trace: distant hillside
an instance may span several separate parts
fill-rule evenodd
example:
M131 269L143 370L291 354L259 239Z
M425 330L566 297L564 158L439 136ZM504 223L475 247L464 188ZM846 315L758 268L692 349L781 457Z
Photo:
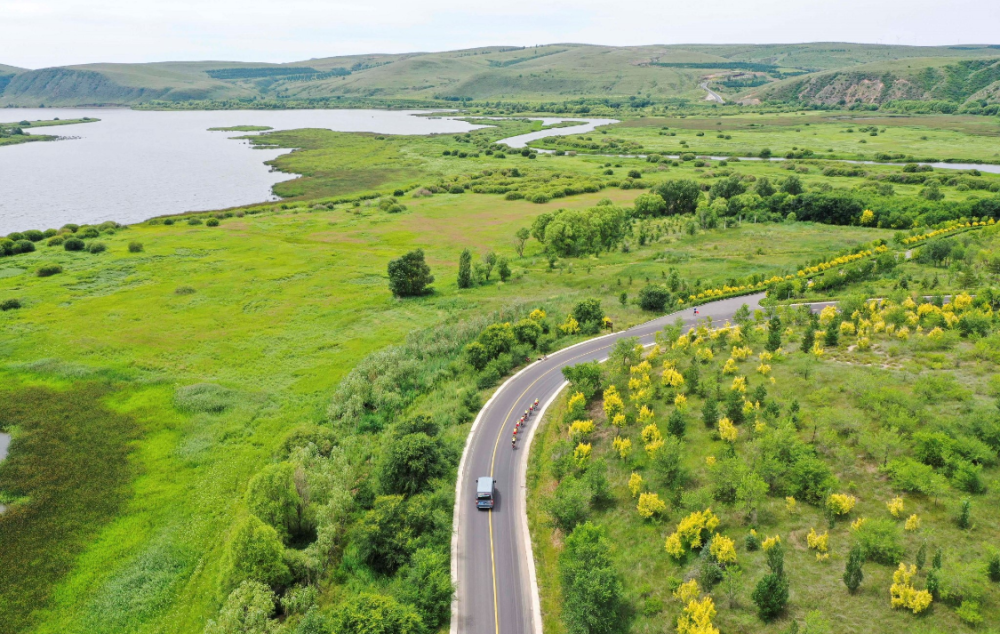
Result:
M211 100L301 100L340 98L431 101L511 101L558 102L582 99L609 99L645 103L704 100L706 93L700 86L703 82L729 100L803 101L809 103L881 103L892 99L945 100L958 104L979 93L988 101L996 98L996 89L987 81L1000 54L998 46L919 47L830 43L787 45L690 45L614 47L562 43L536 47L493 47L434 53L353 55L279 64L206 61L139 64L90 64L27 71L0 65L0 106L134 105L152 102L181 102Z

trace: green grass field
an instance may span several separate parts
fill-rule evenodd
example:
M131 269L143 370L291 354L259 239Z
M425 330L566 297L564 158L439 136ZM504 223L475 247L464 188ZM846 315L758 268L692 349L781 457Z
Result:
M888 116L878 113L848 114L812 113L802 112L787 115L665 118L652 117L632 120L603 128L605 135L641 145L641 152L676 155L687 152L708 155L737 156L757 156L764 147L777 156L809 149L819 158L861 160L876 160L879 154L900 155L923 161L953 160L975 162L1000 163L1000 151L997 141L1000 136L1000 120L993 117L956 116L942 115ZM588 151L574 146L574 142L600 141L601 134L587 134L587 141L577 136L547 139L533 144L543 148ZM877 136L869 134L874 126Z

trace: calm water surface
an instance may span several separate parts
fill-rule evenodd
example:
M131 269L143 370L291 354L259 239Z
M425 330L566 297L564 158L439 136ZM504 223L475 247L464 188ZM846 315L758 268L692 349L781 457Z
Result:
M217 209L275 199L270 187L295 175L271 171L263 162L290 151L286 149L252 149L247 141L230 139L246 133L208 132L207 128L240 125L264 125L279 130L308 128L402 134L462 133L479 127L456 119L419 117L420 111L346 110L224 111L161 112L120 109L0 109L0 121L99 118L99 122L37 129L33 132L72 138L63 141L22 144L0 148L0 235L19 230L57 228L67 223L90 224L111 220L129 224L164 214Z

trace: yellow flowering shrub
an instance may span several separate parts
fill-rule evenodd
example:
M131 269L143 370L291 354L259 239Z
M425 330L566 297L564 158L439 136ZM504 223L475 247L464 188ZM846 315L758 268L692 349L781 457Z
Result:
M828 542L829 536L828 531L823 533L822 535L816 533L815 529L811 528L809 533L807 536L807 543L809 549L817 550L820 553L826 553L828 550Z
M830 553L821 553L817 552L816 554L816 558L817 562L825 562L829 561L830 555Z
M829 512L835 516L846 515L853 509L857 501L856 497L844 494L831 494L827 500L826 506Z
M952 302L956 310L961 311L968 309L972 305L973 299L969 294L963 292L954 297L953 302Z
M821 325L825 326L832 322L836 318L837 314L837 310L835 306L831 305L824 307L821 311L819 320Z
M677 634L719 634L719 630L710 622L717 612L711 597L706 595L701 601L691 600L687 605L677 621Z
M912 310L916 308L916 304L912 297L906 297L906 299L902 302L901 306L908 310Z
M578 322L570 315L564 323L558 326L559 331L566 335L577 334L580 330Z
M743 414L748 417L753 414L757 410L759 410L759 403L752 402L748 400L744 399L742 410Z
M867 522L867 518L863 517L860 517L850 524L851 529L855 531L860 530L863 525Z
M592 420L575 420L569 427L569 434L572 440L579 440L587 437L593 433L595 427Z
M770 364L761 363L757 368L757 372L761 375L766 376L770 373L772 368Z
M677 409L682 411L686 410L687 406L687 397L683 394L677 394L674 399L674 404Z
M899 518L904 509L904 500L900 497L896 497L886 503L886 506L890 513L894 518Z
M732 358L736 360L741 361L748 359L752 354L752 349L748 346L739 347L737 346L733 346L732 351Z
M758 357L761 362L770 362L775 356L770 352L765 350L760 353Z
M710 554L714 557L716 561L722 564L736 564L737 558L734 542L731 538L718 534L714 534L710 546Z
M821 357L825 352L823 347L819 340L816 340L811 351L812 354L817 357Z
M714 467L717 463L717 460L715 456L711 455L707 456L706 455L705 463L706 461L706 466L710 468Z
M793 514L797 512L797 500L791 496L786 496L785 501L786 510L789 514Z
M630 456L632 449L632 443L630 439L616 436L613 441L613 447L615 451L622 460L626 459Z
M640 409L637 420L639 424L646 426L651 425L654 419L654 414L652 410L644 404Z
M897 330L896 335L899 339L904 340L908 340L910 332L909 327L903 326Z
M754 432L758 434L764 433L768 428L766 423L758 419L754 423Z
M692 601L696 600L701 595L701 590L696 579L692 579L678 586L676 590L674 591L673 596L681 601L685 605Z
M682 557L686 549L697 550L703 545L706 533L712 533L719 524L719 520L709 508L703 511L695 511L680 521L676 527L676 531L669 536L666 543L666 551L676 558Z
M695 354L695 358L699 361L705 363L709 362L714 358L714 354L711 348L701 347L696 350Z
M579 466L585 465L591 457L592 451L592 445L589 443L579 443L574 451L574 461Z
M637 509L641 517L648 519L666 510L666 503L660 499L656 493L640 493Z
M859 338L857 342L857 346L858 350L862 351L866 351L870 350L871 346L871 340L866 336L864 336Z
M611 385L604 390L604 396L603 409L608 420L613 420L616 415L624 413L625 405L615 385Z
M624 413L620 413L615 415L611 422L614 427L623 428L627 423L626 417Z
M544 320L547 316L545 311L541 309L533 309L529 315L529 319L538 322Z
M735 374L738 370L738 366L736 362L733 358L728 358L722 369L723 374Z
M662 377L662 383L664 386L676 388L684 384L684 378L680 372L673 368L668 368L664 370Z
M769 550L781 542L780 535L776 535L771 537L766 538L761 542L761 546L764 551Z
M738 437L738 430L727 417L724 417L719 420L718 426L720 437L723 440L727 442L734 443Z
M636 374L631 376L628 382L628 386L629 392L633 395L638 392L648 389L650 387L651 383L649 375L643 374Z
M939 327L935 327L925 335L929 338L935 339L941 337L945 332Z
M916 568L913 564L908 567L904 563L900 563L899 567L893 574L893 583L890 588L891 605L894 609L903 608L909 609L915 614L919 614L928 608L933 600L931 594L925 590L917 591L912 584L912 578L916 573Z
M662 440L662 435L658 428L655 424L650 424L643 428L641 433L641 437L644 443L649 443L658 440Z
M747 388L746 379L743 375L735 377L731 386L731 390L740 392L745 393Z
M577 392L571 395L567 403L567 418L578 419L584 416L586 409L586 398L582 392Z
M632 497L637 497L640 493L643 487L643 480L640 474L633 472L630 477L628 484L628 487Z
M845 321L840 324L840 333L843 335L854 335L856 332L856 327L854 323L849 321Z
M920 527L920 517L916 514L911 514L907 519L904 525L904 529L907 531L917 531Z

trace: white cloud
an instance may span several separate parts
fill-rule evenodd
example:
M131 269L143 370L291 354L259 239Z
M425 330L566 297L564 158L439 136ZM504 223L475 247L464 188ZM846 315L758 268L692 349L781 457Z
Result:
M84 4L76 0L0 0L4 29L0 63L34 67L95 62L129 62L194 59L232 59L279 62L341 54L435 50L499 44L524 45L569 41L608 44L845 41L924 45L993 42L1000 31L1000 3L992 0L729 0L610 2L606 0L507 0L478 6L465 0L437 0L431 3L396 0L368 0L364 2L327 2L320 0L95 0Z

